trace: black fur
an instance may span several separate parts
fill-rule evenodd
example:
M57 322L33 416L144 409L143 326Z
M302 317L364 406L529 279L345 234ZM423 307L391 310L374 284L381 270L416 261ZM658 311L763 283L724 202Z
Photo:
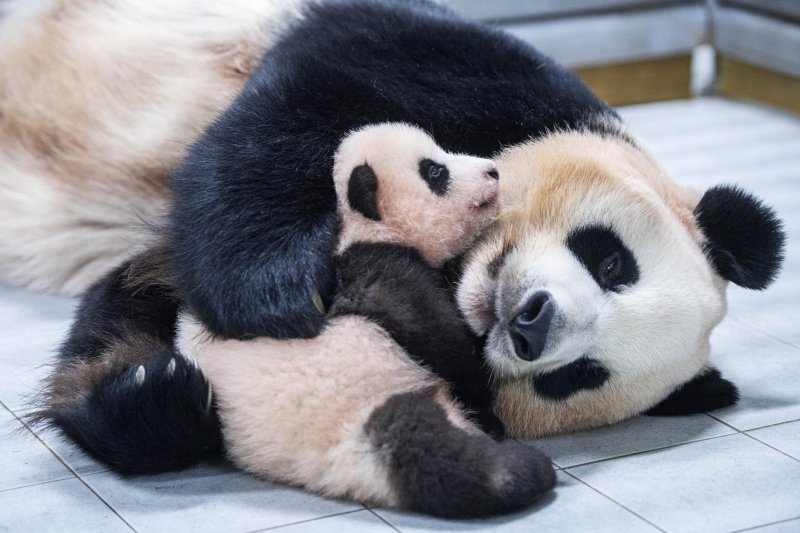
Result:
M691 380L679 387L666 398L645 413L654 416L678 416L705 412L733 405L738 401L739 395L735 385L722 377L719 371L715 368L709 368L696 376Z
M555 129L585 129L625 138L614 125L617 116L586 89L575 76L515 38L484 25L461 19L446 8L421 0L353 0L316 3L272 47L240 96L193 147L173 179L175 203L169 218L179 286L186 300L215 335L239 338L262 335L281 338L314 336L325 321L312 296L318 292L327 301L333 289L330 259L338 231L334 188L331 181L333 153L346 133L365 124L387 121L405 121L428 131L445 150L489 156L502 148Z
M88 453L121 474L143 474L182 469L221 452L222 444L220 423L213 405L209 406L209 384L199 370L173 350L178 304L167 285L153 281L139 282L131 274L131 263L127 262L100 279L84 295L67 339L60 349L59 360L47 386L44 403L33 417L34 421L56 427ZM87 387L69 402L53 401L56 393L54 383L76 363L108 361L108 350L113 348L118 357L130 358L131 364L124 366L109 366L99 382L71 384L69 388ZM140 386L133 381L141 361L145 364L145 380ZM174 358L174 371L168 374L166 370Z
M348 202L351 209L374 221L380 221L382 217L378 209L377 200L377 193L379 185L377 177L372 168L367 164L363 164L353 169L348 182Z
M439 164L429 159L423 159L419 164L419 172L421 177L427 184L432 192L438 196L444 196L448 191L450 183L450 177L448 168L445 165Z
M170 346L175 335L178 305L169 288L160 284L137 284L131 280L132 261L127 261L93 284L83 295L68 336L58 352L62 363L77 358L87 360L96 359L114 343L125 340L132 335L139 337L147 335Z
M782 225L773 210L756 197L736 186L720 185L707 190L695 209L695 217L705 237L704 250L711 263L722 277L745 288L761 290L773 282L780 269L784 254L785 235Z
M595 389L600 387L607 381L610 376L608 369L599 361L587 357L583 357L573 362L546 373L537 376L532 379L532 384L536 392L545 397L555 400L563 400L583 389Z
M450 423L443 409L435 403L430 392L414 392L394 396L373 413L365 429L375 450L389 468L392 485L399 495L401 508L448 518L464 518L488 516L516 511L526 507L554 487L556 479L553 467L549 460L532 446L511 440L496 442L484 435L470 435Z
M338 287L330 311L330 315L356 314L368 317L383 327L414 361L428 368L452 385L454 394L469 409L475 412L476 421L488 432L496 436L503 435L502 423L493 415L489 373L483 362L482 354L483 342L474 338L458 312L453 296L441 272L427 265L415 250L397 245L356 243L343 252L336 260Z
M638 281L640 275L638 266L633 254L612 229L600 226L587 226L571 232L567 239L566 245L570 250L580 261L599 286L606 291L620 292Z
M145 380L140 386L136 381L137 365L131 366L118 375L109 375L86 397L73 404L52 408L47 414L49 421L90 455L123 475L149 474L182 469L195 464L204 459L219 455L222 450L221 426L214 406L209 403L209 384L200 371L177 353L167 348L149 355L145 368ZM166 372L171 361L175 361L174 373Z

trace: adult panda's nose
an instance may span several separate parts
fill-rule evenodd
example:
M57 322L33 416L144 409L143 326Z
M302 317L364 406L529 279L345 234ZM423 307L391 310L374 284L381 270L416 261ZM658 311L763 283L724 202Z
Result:
M527 361L531 361L539 357L543 352L556 306L555 302L550 293L546 291L537 291L527 301L511 322L510 331L516 354L520 358Z

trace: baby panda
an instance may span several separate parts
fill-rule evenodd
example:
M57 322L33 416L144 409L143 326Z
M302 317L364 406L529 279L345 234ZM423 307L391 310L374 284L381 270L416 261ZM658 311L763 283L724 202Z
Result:
M342 225L335 264L339 282L328 311L329 321L316 339L279 340L262 337L250 340L216 339L190 312L182 313L178 329L177 351L193 360L211 383L222 426L227 455L243 470L325 494L443 516L478 516L511 511L525 506L554 486L554 472L548 460L533 448L513 441L495 442L467 418L444 382L423 366L454 382L464 398L467 384L488 392L488 376L482 372L480 352L459 314L440 273L433 268L463 251L495 216L498 175L491 160L446 153L421 130L400 123L364 127L346 137L335 157L334 179Z
M785 237L781 224L770 207L735 185L716 186L701 194L676 184L635 142L577 132L559 132L503 151L496 160L503 179L500 183L501 215L467 255L457 293L459 307L476 335L487 336L485 355L494 379L496 413L511 436L529 438L610 424L637 414L678 415L702 412L732 405L737 399L737 389L709 363L709 335L725 314L727 281L757 291L770 285L781 267Z

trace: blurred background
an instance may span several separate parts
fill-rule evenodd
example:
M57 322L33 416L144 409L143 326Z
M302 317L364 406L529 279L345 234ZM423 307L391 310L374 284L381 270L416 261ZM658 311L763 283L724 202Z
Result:
M544 0L530 1L508 0L444 0L464 15L496 24L537 47L573 69L600 96L614 106L715 94L765 103L800 112L800 0Z

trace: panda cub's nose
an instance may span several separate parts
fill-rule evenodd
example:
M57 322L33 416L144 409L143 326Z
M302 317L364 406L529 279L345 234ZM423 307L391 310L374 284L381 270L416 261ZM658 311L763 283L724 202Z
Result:
M540 356L543 352L556 306L551 294L546 291L538 291L531 296L511 322L511 335L517 357L527 361L532 361Z

